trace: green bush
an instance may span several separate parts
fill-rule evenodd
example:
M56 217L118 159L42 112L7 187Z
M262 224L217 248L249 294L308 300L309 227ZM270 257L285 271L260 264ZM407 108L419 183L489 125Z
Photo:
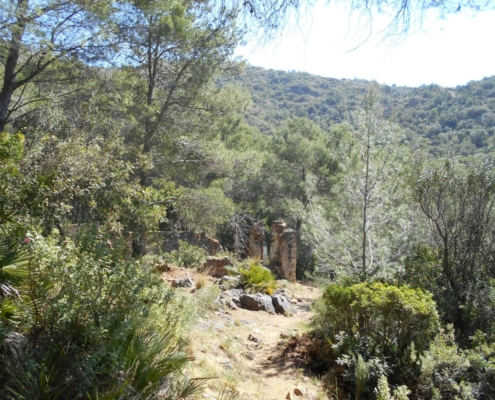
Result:
M440 329L434 340L431 343L429 351L420 357L421 371L418 377L415 390L418 395L422 398L429 399L459 399L466 400L473 399L471 385L467 382L471 365L467 351L460 350L456 342L453 328L450 324L446 329Z
M199 267L206 257L208 253L203 249L197 246L188 243L184 241L179 241L178 250L174 250L169 253L164 255L164 258L168 263L176 265L183 268L190 268Z
M275 276L268 268L264 267L256 260L250 260L240 269L241 285L245 290L256 292L262 292L271 295L275 292L277 285L276 286Z
M196 312L195 304L183 295L176 293L155 276L150 268L136 259L119 258L112 250L107 254L105 247L113 247L102 234L87 240L90 245L79 248L55 235L47 238L34 234L28 238L30 259L28 273L18 291L26 305L14 324L0 330L0 399L52 399L93 398L108 399L155 398L156 393L166 394L165 399L184 398L197 388L198 381L179 383L181 373L189 359L181 351Z
M339 371L341 382L347 382L355 396L361 393L372 396L372 388L376 386L380 376L385 375L393 385L400 384L409 385L418 376L420 367L416 361L425 353L438 327L439 318L431 294L404 286L399 287L377 282L373 283L362 283L348 286L340 285L331 285L326 288L322 298L316 307L316 316L314 322L314 336L327 339L331 346L331 351L325 355L327 368ZM362 389L364 376L367 381L366 390ZM366 368L361 364L366 363Z

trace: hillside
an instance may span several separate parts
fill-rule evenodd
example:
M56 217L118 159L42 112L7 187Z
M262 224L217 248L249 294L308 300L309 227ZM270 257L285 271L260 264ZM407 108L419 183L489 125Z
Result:
M435 85L423 86L416 88L380 85L382 103L387 114L403 127L409 141L421 139L431 146L431 152L436 155L447 154L452 151L462 156L491 154L495 148L495 76L454 88L446 88ZM369 82L362 80L340 80L312 75L308 73L268 70L258 67L247 66L245 74L238 79L249 91L253 99L253 107L246 116L250 124L257 127L264 133L271 133L287 119L294 116L310 118L324 128L331 124L343 122L349 112L357 105Z

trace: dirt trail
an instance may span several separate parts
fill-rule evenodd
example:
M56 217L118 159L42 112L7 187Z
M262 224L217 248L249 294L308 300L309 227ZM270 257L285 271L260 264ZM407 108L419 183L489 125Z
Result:
M236 310L231 313L233 317L253 321L253 327L249 326L244 329L242 338L247 339L250 333L254 336L261 339L262 343L260 346L246 339L243 344L252 351L253 359L244 365L260 378L261 390L253 391L251 381L240 382L238 388L241 395L247 394L253 397L244 396L247 398L273 400L285 399L288 392L296 388L308 392L306 398L312 398L310 391L316 392L310 380L299 371L295 370L291 362L279 357L281 348L277 345L285 338L299 333L310 320L311 307L314 301L318 297L319 293L316 289L301 285L297 293L292 298L301 300L294 304L297 311L297 316L287 317L280 315L270 315L264 312L255 312L244 310Z
M311 317L311 308L315 300L321 295L319 290L309 285L296 283L282 283L282 287L291 300L297 312L296 316L271 315L263 311L254 312L242 309L220 309L209 312L201 318L191 335L190 353L195 358L192 374L196 376L217 378L209 381L206 390L196 398L218 400L222 391L236 393L236 400L281 400L286 399L287 394L297 388L304 392L303 396L294 398L319 400L327 398L319 388L317 380L309 379L289 361L280 356L284 340L304 331ZM164 274L163 278L168 281L189 276L194 282L202 275L192 270L174 268ZM207 286L211 286L216 279L208 277Z

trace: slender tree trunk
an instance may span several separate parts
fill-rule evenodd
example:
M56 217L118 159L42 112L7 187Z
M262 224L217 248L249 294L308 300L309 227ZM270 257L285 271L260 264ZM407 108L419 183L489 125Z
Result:
M0 132L3 132L8 122L9 113L8 112L13 93L17 89L16 74L16 70L19 58L22 40L25 30L25 22L22 17L22 11L26 9L28 5L28 0L19 0L16 9L17 21L11 29L11 38L10 45L8 49L8 54L4 69L4 77L0 94Z
M362 227L363 231L362 246L362 275L361 280L365 281L367 277L366 258L367 231L367 214L368 202L369 180L369 171L370 155L370 151L371 121L369 123L367 134L367 143L365 159L366 164L365 181L364 195L363 202L363 221ZM371 114L369 118L371 119Z

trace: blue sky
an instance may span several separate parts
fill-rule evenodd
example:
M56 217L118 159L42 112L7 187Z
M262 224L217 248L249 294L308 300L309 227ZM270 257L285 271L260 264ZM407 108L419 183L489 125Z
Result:
M435 12L428 13L420 29L416 28L397 43L383 42L383 35L375 34L355 50L350 51L363 41L368 32L357 14L349 15L349 11L341 5L328 6L319 3L310 13L301 20L298 27L285 32L272 42L262 47L253 41L236 52L253 65L271 69L305 71L313 74L336 78L359 78L377 81L381 83L414 86L432 83L452 87L485 77L495 75L495 11L484 12L475 14L462 12L450 16L446 19L439 19ZM379 16L373 19L373 32L378 33L386 26L387 17Z

